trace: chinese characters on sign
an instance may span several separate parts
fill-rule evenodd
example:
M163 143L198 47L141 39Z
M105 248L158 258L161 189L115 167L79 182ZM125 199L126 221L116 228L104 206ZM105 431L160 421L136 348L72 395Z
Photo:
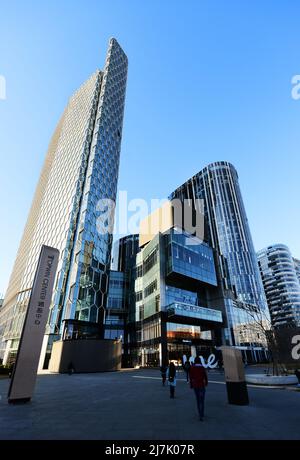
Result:
M9 390L8 398L9 402L24 401L29 401L32 397L37 373L39 360L49 311L55 277L58 262L59 250L46 246L42 246L34 281L28 306L15 365Z

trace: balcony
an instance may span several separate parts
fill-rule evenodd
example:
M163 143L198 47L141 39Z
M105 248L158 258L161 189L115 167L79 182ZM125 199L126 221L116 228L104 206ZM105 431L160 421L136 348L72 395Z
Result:
M182 317L201 320L216 323L223 323L222 313L221 311L203 307L193 305L180 302L174 302L166 307L166 311L169 318L175 317Z

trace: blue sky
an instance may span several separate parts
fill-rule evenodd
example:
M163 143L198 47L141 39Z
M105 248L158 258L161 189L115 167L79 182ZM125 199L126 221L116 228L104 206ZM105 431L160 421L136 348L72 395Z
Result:
M128 85L120 171L119 189L128 191L129 198L164 198L175 188L210 162L224 159L232 162L238 170L242 192L256 249L278 242L287 244L295 256L300 257L299 225L300 101L291 98L291 78L300 72L299 26L300 4L298 0L205 1L197 0L131 0L23 1L5 2L1 0L0 53L0 74L6 78L7 98L0 101L0 143L1 165L0 198L0 293L5 291L33 195L51 135L69 97L89 76L96 68L102 68L109 38L115 35L129 57Z

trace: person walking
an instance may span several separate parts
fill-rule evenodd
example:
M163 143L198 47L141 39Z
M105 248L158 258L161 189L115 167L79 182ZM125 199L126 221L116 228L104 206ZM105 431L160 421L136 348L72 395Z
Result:
M167 371L167 366L163 363L161 367L160 368L162 380L162 385L165 386Z
M68 366L68 374L71 375L75 372L75 370L74 366L72 362L70 362Z
M170 398L173 399L174 399L175 395L176 379L176 370L175 366L173 362L171 362L167 370L167 375L166 375L170 389Z
M187 360L187 356L184 354L182 357L182 362L181 360L182 365L182 369L185 373L185 365Z
M196 397L197 405L200 421L203 421L204 417L204 406L206 387L208 383L207 374L205 369L202 365L199 357L195 357L194 364L195 365L191 366L189 374L190 378L190 386L194 391Z
M189 362L191 366L194 364L194 360L195 358L192 354L189 359Z
M223 360L221 355L218 361L218 367L221 373L223 372Z
M184 365L184 367L183 365L186 376L186 381L189 382L189 374L190 368L191 366L189 361L187 360Z

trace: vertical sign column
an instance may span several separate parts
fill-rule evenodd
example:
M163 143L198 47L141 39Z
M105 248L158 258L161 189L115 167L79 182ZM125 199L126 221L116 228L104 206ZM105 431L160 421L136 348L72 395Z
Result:
M229 404L244 405L248 405L249 403L248 392L246 382L244 369L244 365L242 359L242 355L240 350L232 347L226 346L222 346L221 348L223 360L225 377Z
M43 245L41 251L35 276L22 332L18 351L8 394L8 402L12 403L19 402L29 402L33 394L37 374L39 359L49 311L59 254L57 249Z

